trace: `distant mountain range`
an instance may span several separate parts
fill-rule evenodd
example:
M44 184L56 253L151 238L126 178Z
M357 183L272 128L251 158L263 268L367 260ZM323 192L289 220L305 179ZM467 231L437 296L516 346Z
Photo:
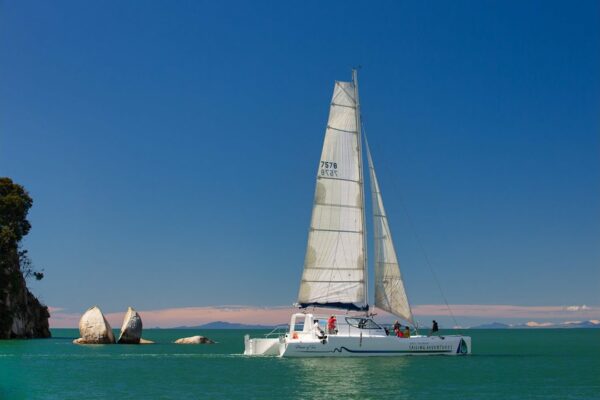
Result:
M172 329L273 329L275 326L263 325L255 325L249 324L233 323L222 321L216 321L205 324L196 326L181 326Z
M496 322L469 327L468 329L529 329L544 328L548 329L563 328L600 328L600 320L589 320L587 321L567 321L558 323L544 322L538 322L532 321L521 324L508 324ZM171 329L273 329L275 325L246 324L238 323L232 323L224 321L216 321L195 326L180 326Z
M470 327L470 329L518 329L553 328L600 328L600 320L589 320L587 321L567 321L558 323L544 322L543 323L532 321L522 324L507 324L496 322Z

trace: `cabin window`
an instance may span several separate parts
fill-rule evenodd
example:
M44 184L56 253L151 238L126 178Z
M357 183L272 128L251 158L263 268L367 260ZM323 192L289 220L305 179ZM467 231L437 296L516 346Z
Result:
M304 330L304 323L302 322L298 323L295 323L292 330L295 331L300 331L300 332Z
M347 323L352 326L361 329L381 329L381 327L375 323L372 319L366 318L353 318L348 317L346 318L345 318Z

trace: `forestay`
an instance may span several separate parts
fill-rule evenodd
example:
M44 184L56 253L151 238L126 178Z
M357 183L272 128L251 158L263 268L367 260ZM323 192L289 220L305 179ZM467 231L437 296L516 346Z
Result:
M322 152L317 172L317 180L311 221L302 279L299 292L298 302L301 307L312 306L337 307L358 310L366 309L365 279L364 208L362 190L362 178L357 110L356 92L353 82L336 82L334 90Z
M385 210L370 151L367 143L367 153L369 166L372 198L375 258L375 306L391 313L413 324L414 325L413 317L404 286Z

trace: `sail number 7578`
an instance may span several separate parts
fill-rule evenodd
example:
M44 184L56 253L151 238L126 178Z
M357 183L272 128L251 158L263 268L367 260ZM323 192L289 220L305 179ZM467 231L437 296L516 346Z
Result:
M337 162L327 161L321 161L320 164L320 175L323 176L332 177L336 177L338 176L337 169Z

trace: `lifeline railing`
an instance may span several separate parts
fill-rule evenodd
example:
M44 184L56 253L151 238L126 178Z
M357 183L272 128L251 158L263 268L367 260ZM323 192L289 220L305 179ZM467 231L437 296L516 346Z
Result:
M285 335L289 330L289 325L279 325L275 327L274 326L273 330L263 336L265 336L265 338L276 337L280 337Z

